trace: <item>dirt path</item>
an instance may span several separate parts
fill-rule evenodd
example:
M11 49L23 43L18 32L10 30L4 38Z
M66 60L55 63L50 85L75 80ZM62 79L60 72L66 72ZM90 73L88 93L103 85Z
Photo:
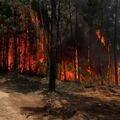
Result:
M26 92L29 85L29 83L27 87L23 83L19 84L20 83L16 84L18 83L10 80L12 79L7 79L5 76L5 78L0 76L0 120L33 120L33 117L29 116L22 112L22 108L25 107L31 106L32 107L37 107L40 103L40 101L42 105L42 103L34 94L34 92L30 92L28 95ZM25 87L20 86L18 85L22 85ZM30 85L32 86L33 85L34 87L34 84Z
M33 116L29 114L26 113L28 112L22 112L22 109L29 107L37 108L38 105L42 107L43 106L44 106L45 101L43 104L42 97L40 98L32 93L33 94L27 94L19 93L15 92L7 93L1 90L0 91L0 120L35 120L33 119L37 120L35 119L40 120L35 117L37 116ZM41 120L43 120L42 118Z
M0 91L0 120L25 120L25 116L21 115L19 111L16 109L15 110L11 102L9 93L6 93L2 91Z
M61 83L59 86L62 88L58 88L58 92L53 93L49 93L45 88L47 88L46 83L39 82L40 80L35 81L35 80L26 79L20 78L20 80L18 81L12 80L5 78L1 77L0 80L0 120L120 120L120 86L119 88L106 86L102 87L88 88L82 89L75 83Z
M68 109L67 110L68 100L66 99L66 95L65 97L60 95L61 94L55 93L50 94L43 88L45 87L43 84L38 87L36 86L40 84L38 83L36 83L30 82L26 80L20 80L16 82L16 81L9 80L2 78L0 78L0 120L75 120L79 115L80 120L86 120L81 118L85 117L84 116L74 110L75 109L71 106L70 110L68 105ZM77 115L74 116L75 112ZM37 87L38 89L38 90L36 89ZM34 89L33 87L34 85Z

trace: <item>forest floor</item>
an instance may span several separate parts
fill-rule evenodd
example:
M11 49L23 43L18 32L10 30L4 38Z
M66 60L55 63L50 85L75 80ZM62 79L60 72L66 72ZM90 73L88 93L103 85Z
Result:
M47 83L46 79L41 79L36 77L32 77L24 76L20 75L16 80L11 76L13 75L0 75L0 120L120 120L120 87L110 86L96 86L86 87L86 88L77 83L71 82L64 82L58 81L57 84L57 92L49 93L47 90Z

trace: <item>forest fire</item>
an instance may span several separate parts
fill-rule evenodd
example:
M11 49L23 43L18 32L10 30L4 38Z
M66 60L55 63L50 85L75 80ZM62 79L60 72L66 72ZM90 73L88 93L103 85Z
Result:
M60 72L60 79L63 80L74 80L74 70L71 64L71 68L69 68L68 64L66 64L64 63Z
M28 40L21 38L16 41L18 41L17 44L18 64L18 68L20 73L34 73L38 75L44 75L46 74L47 64L47 58L45 48L45 43L46 39L44 36L44 32L42 31L40 31L42 36L41 37L42 39L36 42L35 46L31 46L30 40ZM59 75L58 75L60 80L75 80L79 81L85 79L85 76L89 81L91 78L91 74L95 74L94 75L96 78L98 75L94 70L90 70L89 65L83 69L85 69L85 73L83 73L80 71L79 70L80 68L78 59L79 55L78 56L78 51L77 48L74 52L75 58L72 58L71 61L73 62L67 61L69 60L64 59L60 68L59 69ZM8 57L8 69L9 71L13 71L14 67L14 46L13 37L11 37L9 41ZM101 44L105 46L105 42L104 37L101 38L101 35L99 29L96 33L97 36L100 41L100 38L101 40ZM8 55L5 52L3 57L2 55L3 62L4 60L4 56ZM119 66L119 70L120 72L120 68ZM83 75L84 74L86 74L86 76Z
M41 0L0 0L0 101L1 99L0 108L0 119L5 120L9 119L22 120L30 119L32 120L37 119L41 120L48 119L53 119L68 120L90 119L111 120L120 120L120 45L119 37L120 21L120 5L118 0Z
M97 68L91 69L89 65L89 61L88 61L87 65L88 64L86 67L85 66L84 68L82 64L80 68L78 60L79 55L78 57L78 53L77 49L73 52L75 52L74 55L75 53L75 58L76 59L72 58L72 62L65 60L63 62L61 69L59 71L61 81L62 80L74 80L81 81L87 78L88 81L93 79L93 77L98 80L98 79L102 79L102 76L104 79L104 76L106 80L107 79L114 81L115 77L114 79L114 68L112 65L110 69L110 64L108 61L108 65L105 63L99 63L101 64L100 66L98 65L100 68L98 68L99 70L97 71ZM106 45L106 49L100 48L104 50L102 51L106 50L106 53L109 53L111 48L111 45L106 43L105 41L105 37L101 35L101 34L100 30L97 30L96 33L98 40L98 42L104 46L105 47ZM101 66L103 65L106 64L106 70L102 71L101 70ZM107 74L110 70L112 72L107 76L109 77L105 77L105 73ZM120 74L120 65L118 65L118 70ZM78 70L82 67L84 70L80 71ZM107 61L111 60L109 59L111 58L107 59ZM120 80L120 75L119 78ZM108 50L107 48L108 46ZM108 66L108 70L107 68Z
M39 42L40 43L37 43L36 49L35 53L32 51L29 50L33 48L30 48L30 44L28 41L26 46L25 44L25 40L21 40L20 44L19 45L17 53L19 53L18 56L18 67L20 72L30 71L33 72L31 71L35 72L39 71L39 65L45 64L45 63L47 59L45 55L46 54L42 52L45 52L40 50L43 50L43 44ZM14 48L13 43L11 38L9 45L8 56L8 70L11 71L13 70L14 64ZM24 56L25 54L25 58ZM38 65L38 69L37 67Z
M58 71L60 71L60 79L63 80L76 80L74 79L78 80L78 75L79 77L78 73L79 75L78 70L78 51L76 48L74 55L75 53L75 59L71 61L73 62L63 61L63 63L62 68Z
M32 7L26 7L27 11L25 13L22 7L18 7L18 13L19 17L18 19L16 15L16 20L20 19L20 24L22 23L24 27L23 30L24 31L20 31L20 35L18 31L12 32L15 34L3 34L3 38L2 36L0 43L1 41L0 47L2 48L0 51L0 58L2 62L1 61L0 66L1 70L8 71L13 71L15 68L15 64L17 64L18 71L21 73L34 73L38 75L45 75L46 73L46 65L47 61L45 44L47 40L44 34L44 28L40 27L40 25L42 26L40 22L41 22L38 18L37 14L30 8ZM31 22L31 27L30 25ZM16 24L17 26L17 23Z
M48 22L45 18L46 16L41 15L42 13L38 7L39 11L37 11L34 7L33 11L32 6L28 5L25 9L20 6L14 11L14 15L12 15L13 29L8 30L8 33L4 32L1 34L0 53L0 66L1 70L8 71L13 71L17 68L20 73L27 73L40 75L45 77L46 73L47 75L47 70L49 62L48 60L50 56L48 55L51 51L50 45L52 40L51 28L56 28L63 29L61 28L60 28L59 24L55 24L59 26L55 27L52 27L50 21L49 25L43 22ZM101 76L107 76L107 74L110 68L114 69L113 68L114 65L110 66L110 61L112 65L113 60L111 60L111 52L111 46L110 44L108 45L108 39L106 42L106 39L104 35L100 29L98 29L94 32L91 32L92 35L91 36L93 40L90 41L86 38L90 37L87 33L88 28L84 29L80 29L85 27L82 25L76 27L78 23L77 19L79 18L75 17L76 21L76 26L75 24L68 27L68 32L73 34L67 36L67 40L65 41L66 38L60 41L61 42L58 46L58 48L63 49L62 51L68 52L62 55L59 54L56 58L61 60L57 60L58 68L58 75L60 80L72 80L81 81L84 79L90 80L94 77ZM56 30L57 32L56 39L60 39L63 38L59 34L63 35L61 34L63 33L58 33L59 32L63 30ZM106 65L106 69L102 72L102 66L103 66ZM75 32L72 33L72 28L73 29L76 29ZM119 73L120 71L120 65L118 65ZM65 48L66 47L70 48L70 51ZM113 69L111 73L111 74L114 73ZM85 45L81 45L82 42ZM109 58L104 56L109 56ZM96 36L97 38L97 43L96 40ZM22 28L20 27L22 24ZM111 43L110 39L109 43ZM72 38L70 41L71 36ZM65 43L68 42L68 44ZM103 53L104 51L105 55ZM77 34L80 33L79 35ZM110 75L113 76L115 75Z

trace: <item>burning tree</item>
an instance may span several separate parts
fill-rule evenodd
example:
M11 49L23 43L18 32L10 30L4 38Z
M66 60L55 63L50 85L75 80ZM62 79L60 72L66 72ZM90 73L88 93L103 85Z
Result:
M5 70L12 71L18 69L20 73L21 72L27 72L35 73L39 74L39 68L37 68L37 64L39 60L40 64L45 64L46 60L47 60L45 52L45 44L44 44L47 39L45 37L43 28L38 26L42 26L42 24L40 20L37 16L35 12L31 9L30 4L28 4L23 7L21 7L21 4L23 3L12 2L11 0L11 4L5 3L6 2L1 2L1 8L7 6L7 9L10 9L11 15L10 12L8 17L7 15L8 10L4 11L3 16L5 16L4 20L1 19L1 27L3 27L4 29L1 29L1 35L2 43L1 43L3 50L1 50L1 60L3 63L1 62L1 68ZM7 35L7 39L5 39L4 35ZM5 26L6 28L7 26L6 30L5 32ZM6 51L4 50L5 48L6 50ZM38 50L41 49L41 51ZM6 19L7 16L8 18Z
M49 90L54 91L56 87L55 82L57 78L65 81L69 80L73 80L81 83L84 82L89 82L94 79L98 80L102 78L106 78L112 81L112 80L116 78L116 85L119 81L119 65L119 58L118 54L119 46L117 33L119 30L118 22L119 18L118 1L114 4L113 0L102 0L104 1L96 0L73 0L43 0L45 1L40 0L20 1L9 0L7 1L0 1L0 8L1 9L0 16L1 17L0 22L0 70L6 72L16 71L20 73L26 73L39 75L45 78L49 72ZM99 82L103 84L103 80ZM114 32L114 38L112 37ZM115 69L115 75L113 74ZM106 68L103 70L104 66ZM106 13L103 12L106 11Z

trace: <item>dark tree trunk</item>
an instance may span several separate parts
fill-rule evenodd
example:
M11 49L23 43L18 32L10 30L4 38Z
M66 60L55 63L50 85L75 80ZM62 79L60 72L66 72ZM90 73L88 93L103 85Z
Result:
M116 0L115 3L115 20L114 33L114 43L112 44L114 44L113 48L114 54L114 61L115 75L115 84L118 85L118 69L117 56L117 46L116 48L117 44L117 29L118 15L118 0Z
M24 63L23 63L23 71L25 71L26 70L26 51L27 51L27 37L26 37L26 39L24 40ZM26 33L27 34L27 33ZM27 36L27 35L26 36Z
M17 33L15 31L14 36L14 70L16 71L18 68L17 55Z
M64 63L64 81L67 81L66 74L66 67Z
M78 8L76 4L76 31L75 29L76 40L77 46L76 44L77 56L76 55L77 59L76 62L77 60L77 64L75 64L79 66L76 66L77 74L76 78L77 78L79 82L80 80L80 68L79 70L80 65L80 61L79 54L80 56L79 46L78 33ZM77 77L78 75L78 79Z
M2 40L0 35L0 72L2 68Z
M10 35L6 34L6 42L7 40L6 45L6 65L8 71L8 58L9 46L9 36Z
M25 24L26 30L25 34L24 47L24 58L23 69L24 73L26 69L26 58L27 54L26 56L27 52L26 54L27 50L27 44L28 38L27 25L27 16L25 16ZM27 13L26 12L26 14L27 14Z
M92 26L89 31L89 35L88 48L88 58L89 70L91 74L91 66L92 68L91 61L91 46L92 34Z
M5 39L3 39L3 72L7 71L6 70L6 64L5 55L6 57L5 52Z
M20 66L20 38L18 38L18 66ZM20 72L20 67L18 67L18 71Z
M17 53L17 31L16 28L13 35L14 39L13 37L14 45L14 71L17 71L18 73L17 68L18 70L18 66ZM17 10L15 8L14 13L14 24L15 28L17 25L16 26L17 22Z
M50 55L50 69L49 84L49 91L51 91L51 92L56 90L56 75L57 77L56 72L57 71L56 68L57 64L56 63L56 44L57 40L56 25L56 0L51 0L52 13L52 17L51 20L52 18L51 22L52 20L51 25L51 40L50 44L51 48Z

